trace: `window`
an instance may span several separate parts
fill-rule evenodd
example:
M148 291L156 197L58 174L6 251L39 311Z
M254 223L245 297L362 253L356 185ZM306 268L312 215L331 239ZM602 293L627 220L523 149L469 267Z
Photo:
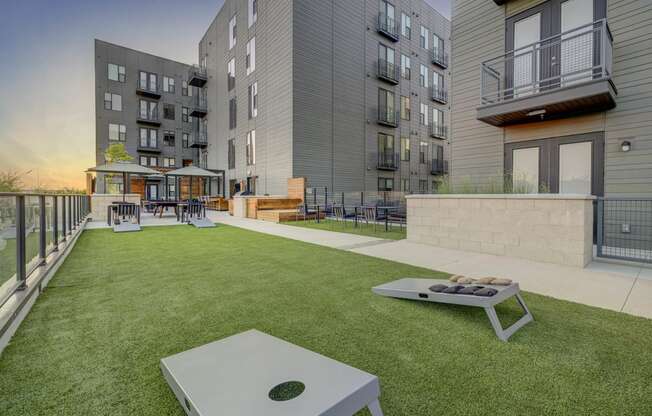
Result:
M109 141L115 141L126 142L126 125L109 123Z
M435 193L436 193L440 182L436 180L433 180L432 183L432 192Z
M142 90L146 90L156 92L160 89L158 87L157 74L151 73L144 71L139 71L139 83L138 88Z
M108 110L118 111L122 111L121 96L121 95L109 93L105 93L104 98L104 108Z
M153 156L149 157L149 165L150 167L154 167L158 166L158 159L159 158Z
M425 164L427 159L428 143L424 141L421 141L419 145L419 163L424 164Z
M251 130L253 131L248 132L246 138L246 161L248 166L255 165L255 130Z
M246 46L246 73L248 77L251 73L255 71L255 62L256 58L255 51L255 37L252 37Z
M386 46L381 43L379 46L379 60L380 70L382 75L392 77L390 78L395 78L395 50Z
M409 161L410 159L410 139L407 137L401 137L400 142L400 153L401 161Z
M421 64L420 67L420 76L419 80L420 86L424 87L428 87L428 69L425 65Z
M257 96L257 81L249 86L248 92L249 100L249 108L248 113L249 119L255 118L257 115L257 105L258 101Z
M393 178L378 178L378 191L392 191L393 189Z
M121 65L114 64L108 63L108 79L111 80L120 82L124 83L126 80L126 72L125 67Z
M383 154L387 154L393 157L394 151L394 136L382 133L378 133L378 149L379 153Z
M172 104L165 104L163 105L164 111L164 118L170 120L175 120L175 106Z
M379 89L378 105L379 111L379 116L381 121L389 122L393 123L397 122L396 118L395 107L395 97L393 92L380 88Z
M140 147L145 148L157 148L158 146L157 139L157 135L158 131L154 129L140 128Z
M433 87L434 92L439 91L443 91L444 89L444 76L441 74L435 71L433 71L432 85Z
M411 37L411 17L405 13L401 13L401 35L408 39L412 38Z
M411 61L409 57L405 55L401 55L401 77L408 80L411 79Z
M234 90L235 86L236 73L235 70L235 58L232 58L227 64L227 71L228 91Z
M148 164L148 157L146 156L141 156L140 155L139 160L140 165L145 166L149 165Z
M182 148L188 148L189 146L189 133L182 133Z
M401 190L404 192L410 192L410 180L408 179L401 179Z
M174 94L175 92L175 82L174 78L165 76L163 78L163 91L165 92Z
M410 98L405 96L401 96L400 99L400 115L402 120L410 120L411 115L410 112Z
M172 183L169 183L168 186L168 199L173 200L177 199L176 198L176 184Z
M249 29L253 24L255 24L257 20L258 2L257 0L248 0L248 25Z
M158 106L157 102L150 101L146 100L140 100L139 105L139 118L146 120L150 120L155 121L159 119L158 110Z
M421 26L420 39L420 46L425 49L429 49L429 30L423 26Z
M228 168L231 169L235 169L235 139L230 139L228 142Z
M444 125L444 113L443 111L436 108L433 108L432 115L432 125L438 128L442 128Z
M189 108L187 107L182 107L182 121L187 123L190 122L189 115Z
M176 165L175 161L176 162L174 157L164 157L163 160L163 167L175 167Z
M237 126L237 102L235 97L230 99L229 104L229 128L234 130Z
M435 56L444 58L443 57L444 53L444 40L437 35L433 33L433 51Z
M420 103L419 123L422 125L426 126L429 124L428 121L428 105L426 104Z
M191 96L191 90L187 81L182 81L182 96Z
M419 180L419 192L422 193L427 193L428 191L428 181L426 180Z
M229 50L233 49L233 48L236 44L237 29L236 26L236 17L238 16L233 16L229 22L228 31L229 29Z
M166 130L165 132L164 130L164 144L165 146L174 147L175 145L175 132L170 130Z

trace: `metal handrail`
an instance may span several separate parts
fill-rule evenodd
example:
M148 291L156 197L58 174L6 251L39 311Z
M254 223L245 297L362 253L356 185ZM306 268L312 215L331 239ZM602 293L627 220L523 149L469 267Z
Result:
M432 123L431 125L430 123L430 132L431 136L439 138L447 138L447 126L443 124L436 123Z
M431 86L431 97L433 100L447 102L448 100L448 94L447 90L443 87L437 86Z
M431 59L433 63L437 63L446 66L448 65L448 54L445 50L441 50L436 46L432 48L431 53Z
M384 13L380 12L378 16L378 30L382 31L387 33L393 37L398 38L399 36L398 23L395 19L391 18Z
M379 58L377 64L378 76L384 78L390 79L394 81L398 82L400 77L399 66L394 63L381 58Z
M399 111L390 111L389 107L378 106L378 121L394 125L398 125L399 119L400 118Z
M483 105L500 103L507 100L562 88L566 86L610 77L613 52L613 39L606 19L601 19L524 46L483 62L481 66L481 101ZM563 52L571 55L580 63L564 69L567 60L562 58ZM517 73L517 62L521 62L522 72ZM518 77L522 77L525 82L516 86ZM582 58L586 60L591 63L582 63Z

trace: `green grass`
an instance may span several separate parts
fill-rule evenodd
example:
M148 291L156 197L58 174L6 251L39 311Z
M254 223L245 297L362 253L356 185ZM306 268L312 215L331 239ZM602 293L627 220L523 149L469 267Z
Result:
M325 219L318 223L313 220L284 222L283 224L308 228L348 233L353 234L387 239L398 240L406 238L406 229L404 225L402 229L397 225L390 225L389 231L386 232L384 224L376 224L376 225L359 222L357 228L352 221L342 222L329 219Z
M15 416L64 415L184 415L159 371L159 359L248 329L255 328L380 376L382 393L381 402L386 415L652 415L652 321L527 293L525 297L536 319L504 344L495 337L483 310L386 298L372 294L370 287L403 276L443 277L440 273L374 258L224 226L203 230L182 226L146 228L140 233L115 234L108 230L85 231L73 251L48 286L0 358L0 414ZM518 307L512 303L498 307L500 317L514 322Z

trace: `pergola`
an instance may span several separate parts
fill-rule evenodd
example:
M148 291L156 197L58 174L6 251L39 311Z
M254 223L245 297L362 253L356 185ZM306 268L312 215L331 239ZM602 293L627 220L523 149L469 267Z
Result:
M160 175L160 172L155 170L135 163L125 162L116 162L97 166L87 169L87 172L104 173L121 173L123 176L123 201L126 201L126 194L129 175L136 175L145 176Z

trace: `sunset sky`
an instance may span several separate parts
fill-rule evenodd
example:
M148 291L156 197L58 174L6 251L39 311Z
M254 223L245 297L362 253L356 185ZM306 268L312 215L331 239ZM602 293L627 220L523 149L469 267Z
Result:
M22 182L28 187L38 186L53 188L71 186L84 188L84 170L94 165L94 93L93 40L97 38L187 63L195 63L197 59L197 44L222 4L224 0L188 0L184 1L122 0L103 1L93 0L24 0L7 2L0 15L0 156L0 171L26 172ZM446 16L450 16L449 0L426 0Z

